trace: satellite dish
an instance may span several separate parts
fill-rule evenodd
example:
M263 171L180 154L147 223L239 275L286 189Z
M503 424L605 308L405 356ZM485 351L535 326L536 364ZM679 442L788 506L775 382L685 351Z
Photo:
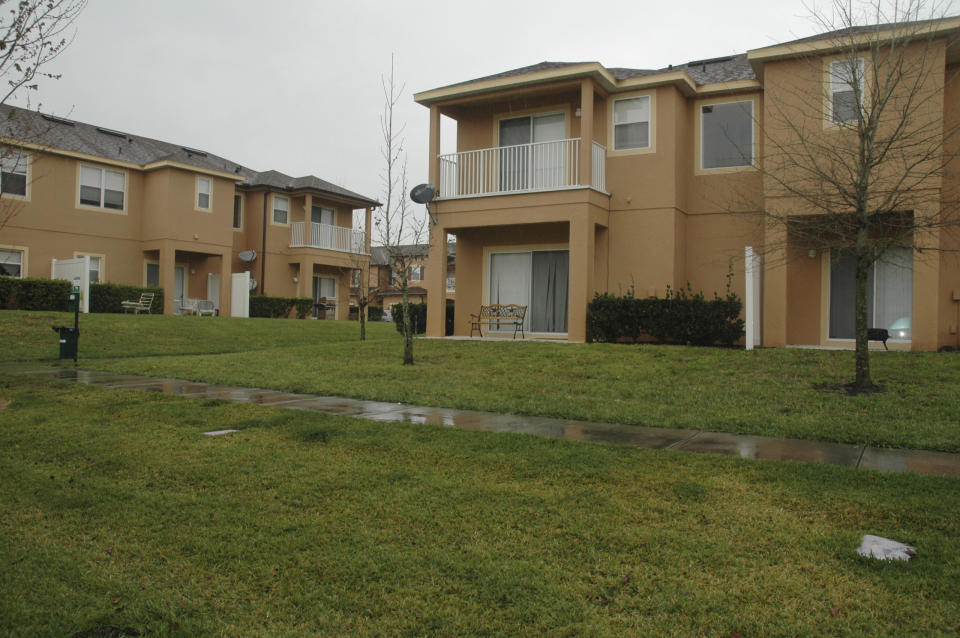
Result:
M239 253L238 256L239 259L244 262L251 262L255 260L257 256L256 250L247 250Z
M253 278L250 278L249 283L249 290L252 291L256 289L258 284L257 280Z
M424 204L428 204L433 200L436 195L434 184L430 183L425 183L414 187L410 193L410 197L415 203Z

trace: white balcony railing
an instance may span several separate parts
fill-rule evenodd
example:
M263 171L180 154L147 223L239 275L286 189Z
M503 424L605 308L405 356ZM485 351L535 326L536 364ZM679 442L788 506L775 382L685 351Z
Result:
M312 247L351 253L363 254L365 250L365 235L363 231L355 230L350 228L313 222L309 222L309 237L304 237L304 228L305 222L291 222L291 237L290 248Z
M580 138L491 148L440 155L440 180L439 197L446 199L491 195L558 190L583 187L579 177ZM605 147L593 141L591 158L593 177L591 187L605 192Z

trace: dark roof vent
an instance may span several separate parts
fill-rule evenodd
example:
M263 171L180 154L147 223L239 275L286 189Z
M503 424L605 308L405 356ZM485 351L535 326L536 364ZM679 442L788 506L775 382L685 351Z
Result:
M74 122L67 119L58 117L51 115L45 114L41 114L42 118L47 120L53 122L70 126L75 126Z
M122 132L106 128L100 127L95 127L98 132L116 137L127 138L126 134Z
M688 62L686 66L691 67L699 66L704 67L708 64L715 64L725 62L732 60L735 56L725 56L716 58L699 60Z
M187 147L180 147L189 155L195 155L201 157L206 157L209 155L205 152L200 150Z

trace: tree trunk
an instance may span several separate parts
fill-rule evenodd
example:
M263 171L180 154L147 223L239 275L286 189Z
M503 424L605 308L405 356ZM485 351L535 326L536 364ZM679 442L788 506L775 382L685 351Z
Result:
M410 315L410 306L408 298L408 286L405 276L402 281L402 305L404 346L403 365L414 365L413 350L413 340L412 327Z
M868 331L868 303L867 288L869 272L873 262L870 247L864 242L858 241L856 252L855 287L855 332L856 338L855 361L855 374L854 389L863 390L873 387L870 371Z
M367 304L366 298L358 297L358 317L360 324L360 340L365 341L366 308Z

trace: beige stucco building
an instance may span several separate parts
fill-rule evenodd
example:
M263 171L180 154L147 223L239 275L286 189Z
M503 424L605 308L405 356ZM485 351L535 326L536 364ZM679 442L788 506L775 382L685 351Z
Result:
M230 314L231 274L250 270L252 293L271 296L327 298L337 319L347 319L351 271L368 267L370 247L369 232L353 229L354 210L366 210L366 231L376 201L312 176L294 178L275 171L257 172L208 152L4 105L0 107L2 162L0 253L0 274L19 277L50 277L52 260L91 255L91 281L163 287L165 314L178 313L184 298L212 299L222 315Z
M801 141L841 139L845 124L856 117L854 90L837 79L846 67L856 70L862 100L870 95L869 42L887 37L883 27L863 31L863 53L850 55L860 34L844 32L656 70L608 68L598 63L543 63L416 94L414 100L430 109L429 178L439 193L431 208L437 219L431 235L431 255L441 253L451 235L457 242L455 334L469 334L469 316L487 303L519 303L527 306L527 333L576 341L585 340L587 303L599 292L663 296L666 286L724 293L727 273L733 271L733 290L750 304L751 337L757 345L853 346L852 266L843 248L817 250L767 219L762 211L785 210L790 218L813 214L775 182L774 149ZM872 325L890 329L892 347L926 350L958 345L958 301L960 294L960 239L955 226L907 238L908 246L890 248L871 274L870 309ZM960 88L949 80L960 71L959 18L917 26L922 36L906 58L923 60L933 138L956 128ZM924 195L903 212L910 216L948 215L946 193L957 188L956 174L941 173L915 186ZM443 335L444 259L428 261L428 336ZM456 153L441 154L441 120L445 116L456 121ZM800 128L789 130L773 126L790 107L802 113ZM764 258L756 261L748 292L746 247ZM956 152L958 139L951 139L941 153Z

